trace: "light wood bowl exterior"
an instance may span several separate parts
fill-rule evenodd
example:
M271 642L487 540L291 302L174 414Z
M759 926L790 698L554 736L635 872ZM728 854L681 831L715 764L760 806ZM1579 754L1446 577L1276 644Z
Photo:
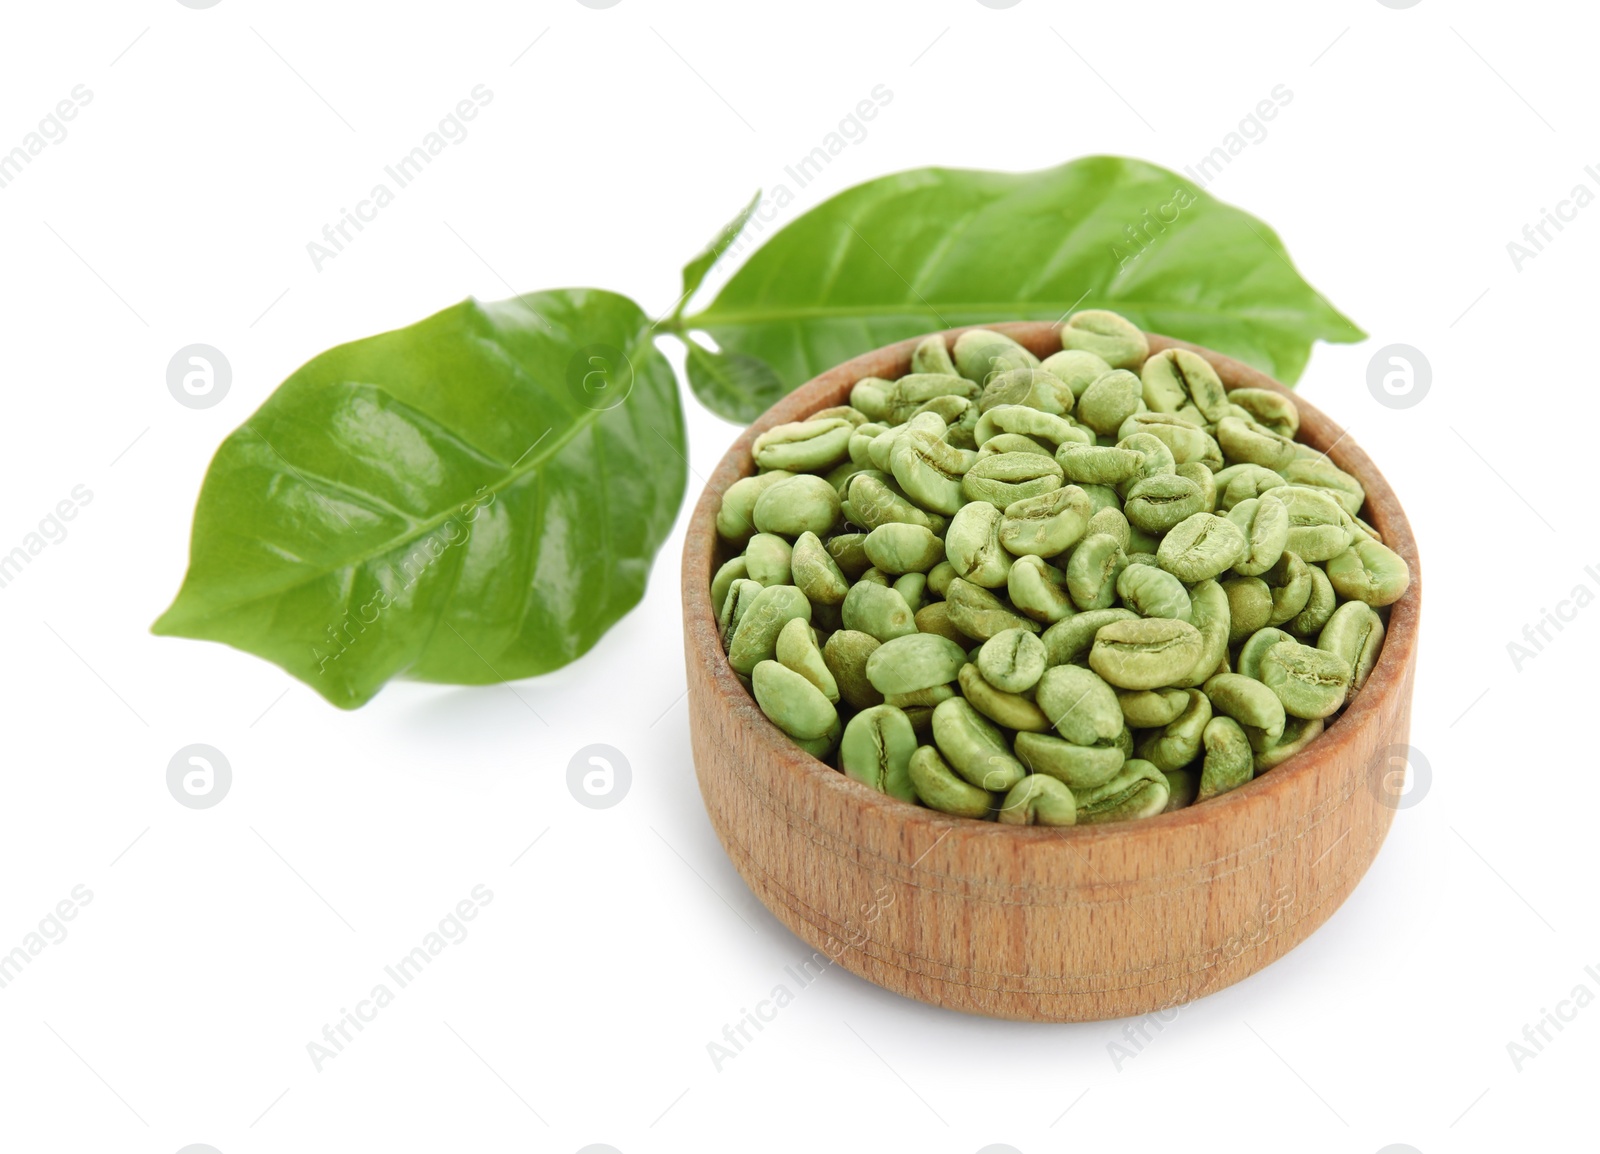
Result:
M1406 745L1416 658L1421 581L1415 540L1397 499L1374 463L1333 422L1298 397L1302 440L1324 451L1367 487L1366 518L1411 567L1411 586L1392 611L1380 660L1354 703L1303 753L1233 792L1176 812L1131 823L1053 829L955 818L879 794L800 750L766 719L729 667L720 645L708 585L721 555L713 523L724 489L753 470L749 448L759 432L847 400L851 385L863 376L897 377L908 371L913 339L856 358L812 380L776 404L737 439L717 468L693 512L681 565L691 745L705 805L724 848L753 891L786 926L828 958L888 990L938 1006L1002 1018L1045 1021L1087 1021L1139 1015L1180 1005L1250 976L1307 938L1348 897L1375 857L1395 813L1383 779L1391 770L1389 747ZM1152 352L1179 344L1207 356L1228 387L1283 388L1240 361L1154 335ZM1042 357L1060 348L1056 325L1020 323L995 325Z

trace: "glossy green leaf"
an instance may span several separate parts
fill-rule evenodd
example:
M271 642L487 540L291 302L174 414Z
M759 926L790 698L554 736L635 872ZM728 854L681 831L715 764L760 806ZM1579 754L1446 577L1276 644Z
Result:
M701 402L718 415L737 423L745 423L780 399L789 389L766 362L744 354L713 352L688 339L686 358L686 369L691 388Z
M650 341L647 315L629 299L595 289L551 291L488 304L468 300L409 327L334 348L301 367L220 447L205 478L195 515L189 570L175 602L153 627L156 633L221 641L271 660L342 708L363 705L391 676L472 685L529 676L561 666L582 654L642 596L652 558L673 525L686 484L685 427L671 369Z
M746 206L730 221L724 226L706 247L682 268L682 293L678 305L679 313L711 269L741 232L760 200L762 191L758 189Z
M852 356L908 336L954 326L1018 320L1058 320L1080 308L1113 308L1146 329L1193 341L1253 364L1287 383L1299 378L1314 340L1356 341L1365 335L1296 273L1277 234L1253 216L1215 199L1181 176L1142 161L1093 156L1039 172L1017 174L931 168L891 175L848 189L786 226L756 252L703 311L683 319L681 328L706 330L725 353L752 356L769 364L790 389ZM754 397L734 413L749 420L767 403Z

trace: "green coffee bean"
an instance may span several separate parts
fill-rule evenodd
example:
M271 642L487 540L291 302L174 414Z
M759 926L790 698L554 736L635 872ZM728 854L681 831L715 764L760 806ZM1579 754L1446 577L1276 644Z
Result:
M987 457L1005 453L1026 453L1054 459L1055 446L1042 444L1034 438L1020 433L1000 432L990 436L978 450L978 457L980 461Z
M1218 493L1216 510L1225 513L1244 500L1260 496L1270 490L1288 483L1277 472L1254 464L1243 463L1226 467L1214 474L1214 480Z
M1076 807L1073 795L1065 785L1051 777L1039 774L1030 774L1010 789L1000 806L997 816L998 821L1005 824L1057 826L1061 827L1075 825Z
M980 414L998 405L1019 405L1054 415L1062 415L1071 411L1075 402L1075 395L1067 384L1044 369L1012 369L995 375L990 379L978 401Z
M1201 356L1188 350L1173 348L1150 356L1141 369L1142 398L1149 409L1158 412L1177 412L1191 402L1209 423L1223 416L1228 402L1228 394L1213 367Z
M980 446L985 447L1000 436L1007 434L1022 435L1057 447L1066 443L1090 443L1094 437L1090 431L1077 426L1069 419L1018 405L997 405L981 415L974 426L974 440Z
M965 503L960 479L976 458L976 453L952 447L940 438L941 434L925 426L917 427L916 422L931 421L942 430L944 426L937 416L925 414L916 418L903 434L897 437L890 455L891 469L896 480L907 495L925 509L948 515L958 512Z
M1050 734L1039 732L1022 732L1017 735L1014 744L1018 757L1035 775L1044 774L1056 779L1074 790L1094 789L1104 785L1119 773L1125 761L1124 752L1115 745L1099 746L1079 745Z
M858 472L849 480L846 498L850 519L869 531L888 523L905 523L924 527L941 534L946 524L945 518L924 512L891 486L889 478L870 472Z
M1086 531L1086 536L1102 534L1112 537L1120 548L1126 553L1131 543L1131 527L1122 511L1115 507L1107 507L1096 512L1091 516Z
M1065 586L1075 605L1081 610L1104 609L1112 606L1116 597L1118 579L1128 562L1118 540L1109 534L1092 533L1083 539L1070 555L1065 570Z
M885 694L886 704L906 709L935 707L939 704L956 696L956 689L950 685L940 685L901 693Z
M751 579L759 581L766 586L792 584L792 546L783 537L769 533L758 533L750 539L744 554Z
M1170 795L1167 781L1161 770L1149 762L1141 759L1127 759L1115 777L1104 785L1075 795L1077 824L1098 824L1115 821L1133 820L1158 814L1166 808Z
M1144 460L1143 455L1132 449L1065 442L1058 447L1055 458L1066 480L1078 484L1113 485L1140 477Z
M804 740L823 737L838 720L836 710L819 689L803 676L775 660L768 659L757 662L752 671L753 694L763 713L788 735Z
M1305 608L1283 625L1288 631L1302 637L1317 635L1331 617L1338 603L1337 596L1325 571L1321 566L1312 565L1308 567L1311 584L1311 590Z
M719 615L719 636L725 650L731 643L732 637L749 606L764 587L760 582L748 579L735 579L730 586Z
M1135 374L1124 369L1115 369L1088 386L1076 403L1075 418L1101 436L1109 436L1115 433L1124 421L1142 406L1140 379Z
M856 382L850 393L850 402L851 406L866 415L870 421L886 421L890 411L893 382L882 378L872 377L864 377Z
M845 628L867 633L883 642L916 632L914 614L903 598L897 591L864 579L852 587L841 606L842 619Z
M1129 487L1124 512L1131 524L1151 534L1163 534L1194 514L1204 512L1206 503L1203 490L1195 481L1174 472L1149 476L1136 481ZM1209 475L1210 471L1198 467Z
M1149 355L1148 342L1143 332L1120 315L1106 310L1084 310L1072 315L1061 329L1062 349L1087 351L1101 358L1114 369L1138 369Z
M1363 602L1371 606L1390 605L1399 599L1410 583L1409 568L1403 558L1375 539L1367 538L1358 541L1326 563L1327 576L1337 594L1342 597Z
M1130 564L1119 575L1116 588L1118 598L1130 609L1142 616L1168 618L1184 621L1190 621L1192 609L1189 593L1177 578L1163 570L1146 564Z
M1079 745L1096 745L1111 741L1122 731L1124 723L1120 706L1112 687L1095 672L1072 664L1048 667L1037 683L1036 703L1061 737Z
M835 488L822 478L814 475L802 474L785 479L764 489L758 497L753 509L753 520L759 533L796 536L803 532L822 533L830 529L838 519L840 511L840 498Z
M758 662L774 658L777 637L784 625L796 617L810 622L811 610L809 603L798 589L789 585L765 586L753 599L740 617L730 639L728 653L729 663L736 672L750 676Z
M880 525L868 534L863 547L875 568L890 574L924 573L944 558L944 543L928 528L918 525L891 522Z
M996 688L1009 693L1022 694L1035 686L1046 669L1046 654L1044 645L1036 634L1020 629L1008 629L990 638L981 646L976 662L977 667L987 681Z
M1026 774L1026 770L1013 755L1002 731L979 713L963 698L954 697L941 703L934 709L932 723L934 741L942 755L957 772L970 783L991 791L1007 791Z
M1091 520L1094 515L1109 507L1121 511L1121 501L1116 489L1108 485L1093 483L1085 483L1079 486L1090 501Z
M1255 750L1254 761L1255 772L1259 774L1280 765L1302 750L1324 731L1325 723L1322 719L1303 719L1291 717L1287 721L1283 738L1276 743L1266 744Z
M1180 688L1155 690L1118 690L1117 697L1127 725L1138 728L1161 728L1175 720L1187 706L1190 699L1188 693Z
M1209 580L1198 584L1189 589L1191 609L1189 621L1200 634L1202 643L1200 655L1187 675L1175 682L1176 687L1187 688L1199 686L1226 664L1231 634L1231 606L1227 592L1216 580Z
M1154 476L1175 474L1176 463L1170 449L1158 438L1148 433L1138 432L1117 443L1114 447L1138 452L1144 459L1138 477L1119 485L1119 495L1126 503L1128 488L1139 480Z
M775 658L783 665L806 678L832 703L837 705L841 697L836 679L828 668L817 644L815 630L802 618L791 619L780 631L775 646Z
M1280 739L1284 731L1286 716L1282 703L1274 692L1261 682L1239 674L1219 673L1204 682L1203 691L1211 702L1214 713L1228 717L1242 725L1259 730L1270 742Z
M1188 702L1183 712L1166 726L1147 735L1136 747L1137 755L1165 772L1183 768L1196 758L1202 746L1204 730L1212 719L1213 712L1209 698L1199 690L1187 690Z
M791 550L790 564L793 582L815 607L820 605L837 606L842 604L849 590L849 583L838 565L815 533L804 532L796 540Z
M1259 577L1239 577L1225 580L1221 583L1229 603L1230 631L1230 644L1246 639L1269 624L1273 607L1272 589Z
M1217 490L1213 472L1208 465L1195 461L1188 461L1175 467L1176 475L1192 481L1197 487L1200 493L1201 507L1200 511L1215 512L1217 505Z
M1038 556L1023 555L1013 564L1007 579L1007 593L1014 607L1034 620L1047 625L1057 622L1073 614L1075 610L1063 585L1065 575Z
M946 595L950 623L974 640L983 641L1006 629L1019 628L1037 632L1040 628L1037 623L1016 613L988 589L956 577L949 584Z
M1285 550L1275 564L1262 575L1271 593L1272 607L1268 620L1272 626L1283 625L1303 611L1308 602L1312 589L1309 568L1300 556L1293 551Z
M711 604L719 609L725 604L728 592L735 580L748 579L747 559L741 555L725 562L716 570L711 587Z
M757 437L751 450L758 466L764 470L781 469L797 472L823 472L848 458L849 441L855 427L850 421L840 418L780 424Z
M992 330L970 329L955 340L952 352L957 369L963 377L980 384L986 382L991 375L1019 368L1034 368L1039 366L1039 359L1011 338Z
M1349 697L1353 697L1364 685L1377 660L1382 645L1385 629L1382 619L1371 607L1360 601L1347 601L1332 613L1317 639L1315 647L1337 654L1352 670Z
M1267 651L1280 642L1296 640L1293 636L1281 629L1273 627L1262 627L1251 632L1239 650L1236 672L1248 678L1261 681L1261 662Z
M871 565L871 561L866 555L864 547L866 533L846 533L833 536L825 544L825 548L843 575L850 580L857 580Z
M887 426L877 422L869 422L855 427L852 433L848 451L852 464L860 468L871 468L870 444L881 434L887 432Z
M1063 470L1054 458L1031 452L1008 452L979 457L962 477L963 494L972 502L988 502L1000 510L1015 502L1042 495L1062 487Z
M872 653L866 664L866 676L874 687L886 697L944 685L955 680L960 669L966 662L966 653L962 647L946 638L924 633L913 633L886 641Z
M936 412L948 423L969 403L975 401L980 390L971 382L953 374L929 373L907 375L893 382L872 378L864 379L851 392L852 405L873 420L893 426L903 423L922 411Z
M925 605L914 613L915 626L919 632L933 634L944 637L962 646L970 645L972 639L955 626L949 617L950 607L946 601L938 600Z
M1075 398L1080 397L1090 384L1112 370L1112 366L1096 354L1082 349L1065 349L1044 359L1040 367L1066 384Z
M1244 535L1233 522L1209 513L1195 513L1178 524L1162 538L1157 554L1161 566L1188 585L1218 577L1244 556L1248 548Z
M925 604L927 596L927 575L921 572L913 571L900 575L890 586L900 594L914 614Z
M1246 552L1233 566L1234 571L1243 576L1258 576L1273 568L1287 547L1290 524L1288 510L1277 498L1269 494L1263 497L1246 499L1235 505L1227 514L1227 519L1239 529L1246 541Z
M1343 705L1348 693L1352 675L1350 664L1338 654L1288 640L1276 643L1260 657L1261 681L1278 696L1287 714L1308 719L1329 717Z
M1254 388L1239 388L1228 394L1227 400L1245 409L1255 422L1284 437L1293 438L1298 431L1299 423L1298 409L1292 399L1280 392Z
M971 383L960 377L931 375L918 378L919 386L906 392L912 399L891 409L891 419L909 419L924 413L935 413L947 427L945 439L952 445L959 448L974 448L969 435L963 444L958 438L962 429L970 433L976 422L975 399L978 390ZM918 398L932 393L927 399L919 402Z
M920 342L912 356L911 371L917 374L928 373L957 374L957 369L942 336L934 335L926 338Z
M1256 464L1276 471L1298 457L1298 449L1294 441L1260 425L1231 416L1227 416L1216 422L1216 439L1225 457L1233 461Z
M990 812L995 800L990 792L972 785L958 777L934 746L924 744L916 750L908 763L908 775L919 800L928 807L951 815L972 818L985 818Z
M1248 782L1253 776L1253 752L1244 732L1236 721L1227 716L1214 716L1206 725L1203 735L1204 758L1197 798L1202 801L1229 791Z
M999 588L1005 586L1014 558L1000 543L999 532L1003 515L994 505L982 500L975 500L960 509L952 519L945 539L945 553L959 579L988 588Z
M911 722L902 710L890 705L876 705L858 712L844 728L839 748L840 767L846 775L879 791L906 801L915 801L916 795L910 776L910 761L918 746Z
M1155 617L1111 622L1099 630L1089 656L1089 666L1109 683L1123 689L1151 689L1170 686L1190 673L1201 655L1204 643L1199 631L1186 621Z
M716 528L719 536L731 541L744 542L756 531L753 518L754 507L761 493L768 487L795 475L787 471L775 470L736 480L724 493L716 520Z
M1162 812L1173 812L1193 804L1197 798L1199 787L1199 775L1189 770L1177 770L1175 771L1162 771L1169 789L1169 801Z
M1338 502L1324 492L1298 485L1283 485L1271 494L1284 505L1290 520L1285 548L1307 561L1325 562L1345 551L1353 538L1345 525L1346 516Z
M964 697L982 714L1003 727L1021 732L1044 732L1051 728L1049 721L1035 703L1024 696L1003 691L996 688L985 679L975 664L967 663L958 673L958 683Z

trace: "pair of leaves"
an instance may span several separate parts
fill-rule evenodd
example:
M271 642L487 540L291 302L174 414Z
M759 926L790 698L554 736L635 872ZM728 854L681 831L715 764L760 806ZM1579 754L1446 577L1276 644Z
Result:
M774 234L701 312L685 317L682 308L762 203L759 194L685 268L679 309L658 327L628 298L589 288L542 292L488 305L469 300L409 327L332 349L297 370L220 448L201 487L188 572L175 602L154 626L156 633L222 641L275 662L342 708L361 706L391 677L472 685L537 675L576 659L641 598L652 559L674 522L686 485L686 435L674 377L652 340L661 329L688 340L687 375L698 398L724 417L747 422L815 373L895 339L966 324L1063 317L1078 308L1112 307L1147 329L1203 343L1293 382L1316 339L1355 340L1363 335L1297 275L1272 230L1172 173L1141 162L1099 156L1028 175L925 168L875 180L840 194Z
M1017 174L935 168L908 171L867 182L829 199L776 234L744 264L703 311L673 321L679 332L703 331L715 339L721 355L691 350L690 381L702 403L731 420L747 423L787 391L843 360L899 339L941 329L1014 320L1060 320L1077 309L1109 307L1148 330L1186 339L1243 360L1290 384L1300 377L1314 340L1355 341L1365 335L1298 275L1277 235L1261 221L1216 199L1179 175L1142 161L1093 156L1039 172ZM749 207L730 227L736 233L750 215Z

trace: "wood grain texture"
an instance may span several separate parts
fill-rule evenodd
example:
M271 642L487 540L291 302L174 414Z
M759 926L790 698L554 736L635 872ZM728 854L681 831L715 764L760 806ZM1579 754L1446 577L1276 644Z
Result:
M1304 940L1346 899L1377 855L1395 812L1383 786L1392 751L1408 742L1421 587L1417 545L1396 497L1372 461L1336 424L1300 398L1301 436L1363 482L1369 498L1363 515L1411 566L1411 588L1392 608L1384 650L1364 689L1333 725L1301 754L1237 790L1180 811L1133 823L1054 829L959 819L883 796L808 755L766 720L727 664L719 642L708 584L721 555L713 521L725 488L752 471L750 444L764 429L846 401L852 383L864 376L898 377L907 371L915 339L863 355L814 379L781 401L741 435L713 473L690 522L681 569L691 740L699 784L713 827L748 885L782 922L824 956L889 990L939 1006L1003 1018L1049 1021L1099 1020L1147 1013L1191 1001L1253 974ZM1287 390L1252 368L1199 347L1152 335L1152 351L1180 345L1205 355L1228 386ZM1042 356L1060 348L1055 325L1021 323L996 326Z

